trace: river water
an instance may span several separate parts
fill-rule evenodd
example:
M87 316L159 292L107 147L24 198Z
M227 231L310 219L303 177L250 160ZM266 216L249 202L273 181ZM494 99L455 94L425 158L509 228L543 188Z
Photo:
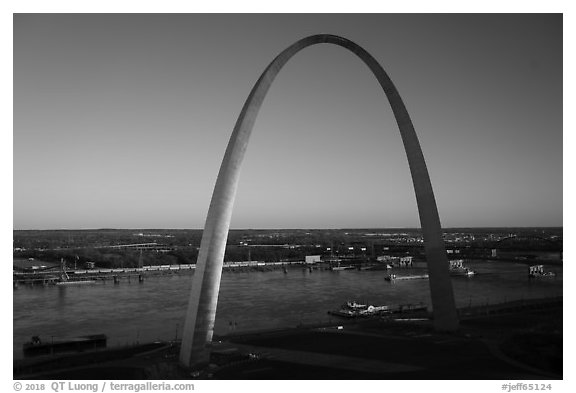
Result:
M37 334L43 339L104 333L108 335L108 347L158 340L168 340L181 337L191 284L192 273L163 276L148 276L144 283L122 281L118 286L110 281L86 286L37 286L31 287L21 286L13 292L13 350L15 359L22 357L21 345ZM286 274L281 270L262 272L237 272L225 271L222 276L215 328L215 335L271 328L293 327L301 323L335 322L339 319L326 313L349 300L376 305L386 304L391 305L423 302L431 307L428 280L385 281L386 271L309 271L301 267L292 267ZM458 307L515 300L558 296L562 295L562 266L546 266L544 270L551 270L557 274L555 278L528 280L527 265L509 262L471 261L464 264L479 273L472 277L453 277L452 282Z

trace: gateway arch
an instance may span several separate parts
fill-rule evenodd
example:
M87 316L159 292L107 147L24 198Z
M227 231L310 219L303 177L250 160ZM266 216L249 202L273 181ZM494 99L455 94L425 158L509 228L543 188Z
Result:
M364 49L350 40L335 35L321 34L301 39L283 51L269 64L252 89L244 105L234 128L222 162L209 208L193 279L184 328L179 361L186 367L199 367L208 364L224 256L232 212L240 174L241 165L258 112L269 89L276 76L289 59L304 48L318 44L333 44L347 49L359 57L373 73L387 96L399 128L407 156L416 196L420 220L423 233L428 268L435 329L445 331L458 330L458 320L453 291L449 275L449 267L436 203L427 168L414 127L400 95L385 71L375 59Z

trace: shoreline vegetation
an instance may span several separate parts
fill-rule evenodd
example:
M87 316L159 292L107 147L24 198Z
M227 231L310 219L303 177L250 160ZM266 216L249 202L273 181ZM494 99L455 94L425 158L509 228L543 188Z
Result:
M58 265L63 258L68 268L84 269L88 266L107 269L136 268L140 266L185 265L196 263L203 230L169 230L104 229L100 230L13 230L13 256L15 260L40 261L48 267ZM303 262L308 255L319 255L323 261L341 259L352 263L373 262L381 255L399 256L412 256L416 262L425 260L422 235L420 229L311 229L287 230L230 230L224 261L229 262L261 261L272 262ZM444 229L444 238L449 257L465 259L497 259L523 261L527 263L537 260L557 262L562 260L563 242L563 228L472 228Z

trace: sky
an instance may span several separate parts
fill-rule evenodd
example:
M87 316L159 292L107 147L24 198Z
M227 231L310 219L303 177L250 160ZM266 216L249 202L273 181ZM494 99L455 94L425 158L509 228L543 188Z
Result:
M233 127L251 87L275 56L300 38L319 33L342 35L363 47L380 62L396 86L412 118L427 163L443 227L530 226L562 226L563 57L562 14L60 14L15 14L13 20L13 229L152 228L202 228L221 161ZM399 132L386 98L373 75L356 56L335 45L318 45L304 49L288 62L271 87L255 125L243 165L231 228L358 228L420 227L412 182Z

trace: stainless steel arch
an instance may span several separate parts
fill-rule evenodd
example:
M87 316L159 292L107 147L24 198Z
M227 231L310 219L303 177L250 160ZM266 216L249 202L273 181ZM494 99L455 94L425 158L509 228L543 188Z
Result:
M291 57L301 50L309 46L322 43L333 44L346 48L355 54L370 68L385 92L397 121L407 156L414 186L425 245L428 267L435 328L451 332L458 328L458 320L452 287L449 276L449 268L435 199L424 157L410 117L398 92L383 68L368 52L350 40L335 35L321 34L301 39L280 53L263 72L251 91L242 109L233 131L222 162L208 212L193 280L181 347L180 360L183 365L191 367L201 366L207 363L214 325L224 254L241 165L257 115L267 92L278 72Z

